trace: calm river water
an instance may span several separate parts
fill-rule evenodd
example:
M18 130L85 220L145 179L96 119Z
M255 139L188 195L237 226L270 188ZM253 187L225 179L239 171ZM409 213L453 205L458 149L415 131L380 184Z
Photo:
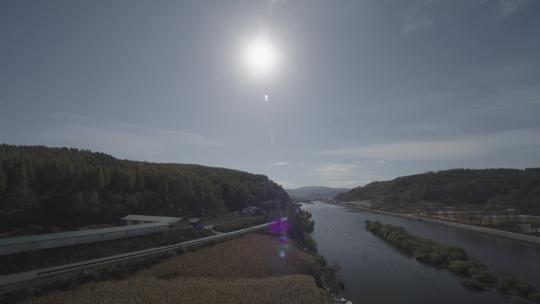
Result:
M512 302L494 290L479 292L467 290L459 282L459 278L447 271L426 266L392 248L384 241L376 237L365 229L364 224L365 219L375 220L404 227L413 234L433 239L442 243L460 246L472 256L477 257L487 264L492 272L507 272L526 279L540 290L540 248L515 241L483 235L478 233L444 226L396 217L353 210L343 207L320 203L303 204L303 208L311 212L315 221L315 229L313 235L318 244L320 253L332 264L336 262L341 266L339 274L345 283L344 296L355 303L508 303Z

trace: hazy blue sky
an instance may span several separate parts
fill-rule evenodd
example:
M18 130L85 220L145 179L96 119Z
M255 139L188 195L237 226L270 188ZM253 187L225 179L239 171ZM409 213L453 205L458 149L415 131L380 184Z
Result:
M407 174L457 167L540 167L540 0L452 0L278 1L105 1L1 0L0 5L0 142L85 148L128 159L199 164L234 168L265 174L287 187L306 185L354 186ZM242 55L245 43L265 32L280 53L279 65L271 75L255 78L244 66Z

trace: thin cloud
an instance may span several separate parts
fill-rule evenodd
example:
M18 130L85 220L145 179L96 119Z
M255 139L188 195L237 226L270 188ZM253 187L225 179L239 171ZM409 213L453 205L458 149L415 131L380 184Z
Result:
M354 187L368 183L381 177L378 171L385 165L385 161L381 160L362 160L346 163L347 162L337 163L327 163L318 165L312 168L313 172L321 181L319 184L331 187Z
M423 31L428 29L432 26L433 22L432 18L429 15L429 10L433 5L440 4L443 0L431 0L409 1L405 2L397 1L391 1L387 0L386 3L390 5L398 4L396 3L400 2L408 6L406 10L401 28L401 33L405 35L409 35L418 32Z
M325 150L317 153L322 155L351 157L373 159L380 159L394 161L415 161L461 159L468 159L485 155L494 152L503 150L509 148L540 147L540 130L536 129L525 129L489 134L480 136L439 141L414 141L394 143L388 143L349 148Z
M274 11L281 8L285 7L288 1L289 0L271 0L268 2L268 6L270 10L270 11Z
M276 183L280 185L284 188L289 189L299 188L301 186L295 183L281 180L276 180Z
M536 121L539 117L540 109L540 90L536 89L524 88L522 89L501 90L487 100L478 102L472 105L471 112L480 115L489 115L494 118L496 115L513 116L519 116L522 120L529 118Z
M341 176L352 172L358 169L365 168L373 166L382 165L385 163L383 160L365 160L363 161L357 161L349 163L333 163L321 164L314 167L313 166L313 170L316 174L326 176L330 175Z
M185 154L201 153L199 151L213 151L227 144L199 134L177 130L151 127L143 125L124 123L119 123L99 120L91 117L68 113L54 113L53 118L57 121L53 127L35 131L34 134L40 142L55 146L66 146L99 151L104 151L118 157L139 160L170 162L186 161Z
M498 12L496 19L498 21L503 20L511 16L524 9L531 1L529 0L499 0L497 3L497 14Z
M330 187L339 188L351 188L356 187L362 185L366 183L366 181L360 180L339 180L335 181L330 181L326 183L326 186Z
M137 137L137 136L144 137L151 136L157 138L163 138L177 143L194 144L200 145L219 146L224 144L221 142L196 133L182 131L180 130L157 128L143 125L105 121L96 119L88 116L61 112L63 113L55 113L53 116L58 119L65 121L74 127L90 131L92 130L103 135L109 134L126 135Z
M408 16L410 17L406 18L405 22L402 28L402 33L407 34L411 34L421 30L426 30L430 28L432 24L432 19L424 16Z
M271 166L284 166L288 164L288 162L286 161L278 161L273 163L272 162Z
M341 175L349 172L352 170L357 168L357 164L323 164L315 167L313 169L314 172L320 175Z

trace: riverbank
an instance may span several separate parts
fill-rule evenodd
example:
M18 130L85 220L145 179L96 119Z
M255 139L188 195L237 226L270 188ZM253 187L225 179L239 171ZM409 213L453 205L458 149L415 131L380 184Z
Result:
M344 288L344 283L337 278L336 271L337 269L329 265L328 264L324 256L318 254L318 245L311 235L315 226L311 213L305 210L301 209L301 204L290 204L288 212L288 219L291 224L291 229L289 229L288 234L302 250L311 255L317 263L318 268L314 276L319 287L323 288L326 292L328 303L341 303L352 304L352 302L342 297L342 293Z
M540 247L540 237L539 237L512 232L483 227L453 222L423 217L417 215L396 213L377 209L368 208L347 202L321 201L321 203L331 204L377 214L381 214L398 217L414 220L428 222L471 231L487 235L506 238L521 241L536 246Z

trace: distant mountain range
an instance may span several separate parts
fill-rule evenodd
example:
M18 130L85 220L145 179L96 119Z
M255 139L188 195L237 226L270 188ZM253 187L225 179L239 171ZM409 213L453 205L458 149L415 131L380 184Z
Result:
M345 193L351 189L345 188L336 188L320 186L306 186L295 189L285 189L291 198L304 199L328 199L336 197L338 194Z
M347 192L340 194L337 198L344 201L370 201L373 205L384 208L402 208L436 206L466 206L474 208L486 208L499 210L516 207L519 211L540 214L540 168L530 168L528 169L457 169L420 174L401 177L389 181L373 182L361 187L354 188Z

